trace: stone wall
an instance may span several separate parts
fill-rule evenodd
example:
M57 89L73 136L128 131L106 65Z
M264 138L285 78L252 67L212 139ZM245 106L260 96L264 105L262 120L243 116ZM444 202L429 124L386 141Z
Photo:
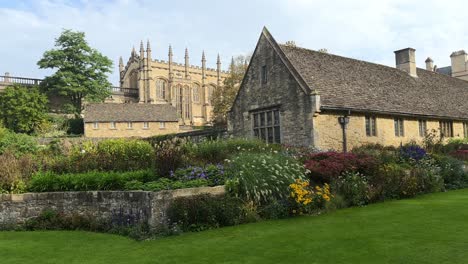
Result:
M38 216L45 210L52 210L66 215L77 214L91 217L97 220L120 225L147 224L153 228L168 221L166 213L168 207L175 198L192 196L205 193L215 195L221 195L225 193L224 185L215 187L205 187L163 191L159 192L131 191L105 191L83 192L62 192L40 193L12 194L0 194L0 226L12 226L23 223L27 220Z
M424 138L419 135L419 126L418 119L409 117L402 117L404 121L404 136L400 137L395 136L394 120L394 116L376 115L376 124L377 136L366 136L365 118L364 114L351 113L349 123L347 127L347 134L348 150L360 145L371 143L376 143L387 146L398 146L414 141L422 144ZM314 117L314 136L316 147L322 150L329 150L331 149L341 151L343 139L342 128L338 121L338 117L343 115L343 113L323 112ZM462 122L453 121L453 128L454 138L464 138L463 124ZM426 119L427 127L427 131L434 130L439 131L439 120L433 119Z
M260 109L273 108L279 109L280 116L281 143L291 145L303 145L307 146L312 145L313 141L312 134L312 119L314 107L310 99L310 96L306 95L294 77L287 68L264 34L262 34L252 58L250 62L249 67L231 111L229 115L229 130L234 136L245 137L253 137L253 121L252 113ZM267 72L267 82L263 83L261 79L261 74L263 66L266 66Z

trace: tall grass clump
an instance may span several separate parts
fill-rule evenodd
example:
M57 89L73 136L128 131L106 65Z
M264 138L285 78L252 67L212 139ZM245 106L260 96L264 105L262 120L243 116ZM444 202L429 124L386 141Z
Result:
M263 204L280 199L287 199L289 192L288 186L296 180L304 178L304 169L302 165L293 159L279 154L269 154L243 153L229 161L227 168L227 177L226 186L229 193L246 201L251 201L257 204Z

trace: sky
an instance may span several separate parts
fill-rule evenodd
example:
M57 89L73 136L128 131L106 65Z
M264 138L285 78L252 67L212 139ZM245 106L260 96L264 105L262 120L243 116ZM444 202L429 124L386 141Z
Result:
M7 71L13 76L43 78L54 71L39 69L36 63L45 51L54 48L54 42L63 29L83 31L89 44L114 61L114 71L108 78L115 85L119 85L118 60L121 55L127 61L133 46L138 50L140 41L150 40L154 59L167 60L168 46L172 45L174 52L174 61L183 63L184 51L188 47L191 64L200 65L202 50L206 53L208 67L215 68L217 53L221 55L223 69L227 69L231 56L243 55L252 53L262 29L265 25L279 43L294 40L297 46L313 49L325 48L330 53L391 66L395 64L393 51L409 47L416 48L416 66L425 68L424 60L430 56L438 67L450 65L450 54L455 51L468 48L468 20L466 16L468 1L464 0L339 0L211 0L170 0L133 0L0 0L0 75Z

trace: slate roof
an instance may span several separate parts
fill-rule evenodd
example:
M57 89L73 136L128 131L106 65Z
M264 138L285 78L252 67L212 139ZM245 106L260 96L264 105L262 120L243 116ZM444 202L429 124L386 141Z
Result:
M452 72L452 70L451 66L447 66L445 67L438 68L437 67L436 72L447 75L451 76Z
M468 119L468 82L452 77L418 68L417 72L418 78L411 77L408 73L395 68L382 65L292 46L278 45L283 53L311 90L320 93L322 109L341 109L394 114L404 114L447 118L460 119Z
M178 122L178 115L175 107L167 104L150 104L128 103L123 104L117 103L94 103L86 106L84 113L84 122L156 122L160 121L173 122Z

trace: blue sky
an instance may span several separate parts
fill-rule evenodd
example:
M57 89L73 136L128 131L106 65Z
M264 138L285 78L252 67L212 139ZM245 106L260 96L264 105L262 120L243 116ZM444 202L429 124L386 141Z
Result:
M468 41L466 11L468 7L468 1L460 0L443 1L427 0L355 0L351 1L319 0L260 0L214 1L200 0L196 1L178 0L167 1L131 0L36 0L32 1L12 0L0 0L0 24L3 32L0 44L0 74L9 71L13 76L43 77L51 71L37 69L36 63L41 57L44 51L53 47L54 40L64 28L84 31L91 46L97 49L114 61L114 72L110 77L112 84L118 84L117 62L120 55L126 61L133 45L138 49L140 40L151 40L153 57L166 60L168 45L173 45L175 61L182 62L186 46L189 50L191 64L200 64L202 49L206 52L209 67L215 67L216 54L219 52L226 68L231 56L252 53L263 25L267 27L279 42L294 40L298 46L314 49L326 48L330 53L394 66L394 50L409 47L416 48L417 67L424 67L424 60L430 55L438 66L450 65L450 53L456 50L468 49Z

